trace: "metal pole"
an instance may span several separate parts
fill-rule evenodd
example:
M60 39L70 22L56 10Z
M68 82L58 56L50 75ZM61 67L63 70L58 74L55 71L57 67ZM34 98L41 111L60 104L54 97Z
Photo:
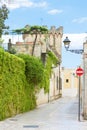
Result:
M60 93L61 86L60 81L60 62L59 64L59 95Z
M79 86L78 90L79 88L79 92L78 95L79 93L78 100L78 121L80 121L80 75L79 78Z

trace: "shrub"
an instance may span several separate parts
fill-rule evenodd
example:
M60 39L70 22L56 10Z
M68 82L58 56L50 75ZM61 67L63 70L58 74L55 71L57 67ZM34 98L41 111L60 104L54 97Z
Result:
M35 85L33 86L38 85L42 82L44 73L44 67L40 59L39 59L35 57L24 54L19 54L18 56L24 59L25 63L25 70L26 78L28 82L29 83Z
M4 50L0 49L0 120L17 114L23 112L30 110L36 107L36 102L35 95L33 90L26 80L25 71L25 62L20 58L14 55L7 53L9 52L4 52Z

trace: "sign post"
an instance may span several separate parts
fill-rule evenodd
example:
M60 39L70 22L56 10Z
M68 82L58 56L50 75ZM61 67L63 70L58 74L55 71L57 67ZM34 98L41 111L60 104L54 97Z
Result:
M79 89L78 94L79 92L78 101L78 119L80 122L80 76L82 76L84 72L82 68L80 66L78 69L77 67L76 73L79 77Z

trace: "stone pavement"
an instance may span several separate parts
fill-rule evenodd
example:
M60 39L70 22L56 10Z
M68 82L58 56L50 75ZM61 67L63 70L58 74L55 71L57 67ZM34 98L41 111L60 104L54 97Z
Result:
M78 103L77 99L73 98L64 97L54 101L47 104L42 105L38 107L34 110L29 112L23 113L25 114L20 114L14 117L6 119L6 120L0 122L0 130L87 130L87 121L81 119L80 123L78 120Z

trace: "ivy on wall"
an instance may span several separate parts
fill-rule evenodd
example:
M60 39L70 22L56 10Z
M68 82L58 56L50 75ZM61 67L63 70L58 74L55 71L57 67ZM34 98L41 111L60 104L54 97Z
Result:
M35 57L23 54L17 55L17 56L4 51L4 50L0 48L0 86L0 120L7 118L22 112L28 111L35 108L36 106L36 100L35 93L37 88L38 90L42 87L44 88L45 92L49 92L50 77L52 72L52 64L57 65L58 61L58 59L52 52L48 52L46 59L46 65L44 66L41 60Z
M36 101L34 92L30 85L27 82L25 74L25 63L22 59L17 57L14 55L10 54L6 52L3 51L5 50L0 49L0 120L4 119L11 116L15 115L22 112L28 111L36 107Z
M52 71L52 65L55 65L56 66L58 62L58 58L52 53L54 52L49 51L47 54L46 65L44 69L44 78L43 82L44 86L43 84L45 92L49 92L50 80L51 75Z
M32 85L32 87L38 86L37 90L40 90L38 89L43 87L45 91L45 92L49 92L50 78L52 70L52 64L57 65L58 61L58 59L50 50L47 54L46 62L46 66L43 65L41 59L31 56L24 54L19 54L18 56L22 58L25 62L25 71L27 82Z
M44 67L41 60L40 59L33 56L31 56L24 54L19 54L18 56L22 58L25 62L25 72L26 78L28 83L34 86L36 86L40 84L42 82L44 74Z

